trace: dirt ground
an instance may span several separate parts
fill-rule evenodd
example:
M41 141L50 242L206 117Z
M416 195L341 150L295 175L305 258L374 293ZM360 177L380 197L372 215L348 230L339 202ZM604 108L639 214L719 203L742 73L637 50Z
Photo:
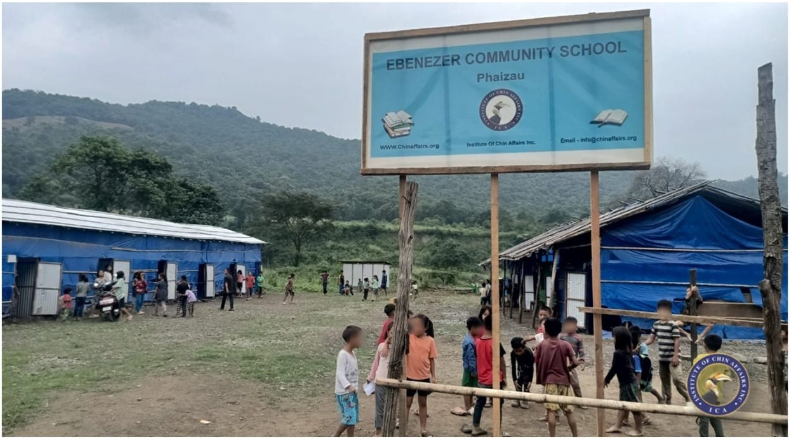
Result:
M385 316L380 312L385 302L363 303L354 298L308 294L297 297L297 304L282 306L280 295L266 295L263 300L239 301L235 313L220 312L216 303L197 304L195 319L156 318L149 315L119 324L92 322L66 323L72 332L83 330L105 332L111 338L117 329L123 338L130 331L153 331L165 333L175 349L188 351L184 356L176 356L156 373L124 374L118 385L51 391L38 403L24 423L4 433L16 436L329 436L339 422L333 391L333 365L336 352L341 346L340 333L347 324L358 324L366 330L366 347L358 352L361 377L367 376L375 342ZM411 306L414 311L429 315L435 323L439 356L437 363L438 382L455 385L461 382L460 354L466 316L477 314L476 297L454 294L424 294ZM459 396L432 394L429 398L428 430L436 436L464 436L458 429L472 418L450 415L450 410L462 402ZM515 436L547 436L546 424L538 420L544 411L541 405L531 404L529 409L512 408L506 401L503 418L503 430ZM646 427L646 436L698 436L694 418L651 414L653 424ZM25 347L9 334L62 332L64 323L42 322L3 330L3 352ZM251 373L234 362L221 363L224 354L206 355L205 340L230 352L244 348L244 359L271 369ZM755 377L746 411L764 411L768 400L764 371L750 368ZM769 424L724 421L727 436L767 436L771 433ZM267 350L289 350L294 356L290 368L303 370L297 379L283 380L279 363L268 363ZM357 436L373 436L374 397L361 396L361 421L357 429ZM576 411L581 436L595 436L595 409ZM504 346L513 337L533 332L505 317L502 321ZM584 396L595 395L594 368L592 362L579 374ZM408 434L419 434L417 416L410 416ZM558 436L571 436L563 417L558 427ZM617 400L618 386L610 386L604 397ZM491 409L484 412L483 428L491 428ZM145 349L135 352L135 342L124 344L135 355L147 356ZM605 342L605 369L612 351L611 342ZM593 338L585 336L584 340L592 358ZM57 355L68 368L68 349ZM615 411L606 411L608 423L614 421ZM266 337L254 335L255 331L266 331ZM286 346L277 342L294 337ZM218 358L216 366L206 359ZM189 341L179 341L182 333ZM3 372L8 368L4 357Z

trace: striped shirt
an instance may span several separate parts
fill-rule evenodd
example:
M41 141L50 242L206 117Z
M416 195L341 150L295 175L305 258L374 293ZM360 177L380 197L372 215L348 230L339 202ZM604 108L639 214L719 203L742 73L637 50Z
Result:
M680 338L680 332L678 327L673 321L656 321L653 325L651 333L655 336L658 347L659 361L662 362L671 362L675 352L675 339Z

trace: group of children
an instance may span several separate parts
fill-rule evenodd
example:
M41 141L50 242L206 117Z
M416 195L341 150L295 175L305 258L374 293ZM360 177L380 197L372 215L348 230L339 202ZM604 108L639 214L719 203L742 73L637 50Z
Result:
M679 362L679 342L681 335L678 325L670 319L672 303L661 299L656 306L659 320L654 323L648 339L643 343L641 328L628 323L613 329L614 351L610 368L604 380L606 387L617 377L619 388L619 400L627 402L642 402L642 392L651 393L659 403L670 404L672 383L685 400L689 401ZM577 320L571 316L563 320L552 318L550 308L542 307L539 311L540 325L536 335L512 338L510 360L514 390L521 392L530 392L535 371L535 382L543 387L543 392L548 395L582 397L577 371L584 369L585 357L582 339L577 333ZM467 332L462 342L462 387L507 389L505 350L500 344L500 364L498 372L493 371L493 351L491 306L483 305L478 316L469 317L466 322ZM348 437L353 435L359 412L357 396L358 372L354 350L363 344L362 329L350 325L344 330L343 337L346 344L339 354L336 375L336 394L342 417L335 437L347 432ZM406 375L408 381L436 383L436 365L437 352L432 321L424 315L413 315L409 313L409 349L407 355ZM387 377L392 337L394 305L389 303L384 309L388 317L383 325L367 383ZM483 408L492 406L487 397L464 396L464 406L453 408L452 413L461 416L472 415L472 425L462 425L461 431L476 437L488 434L481 427ZM554 436L560 410L565 414L572 436L578 436L573 404L544 403L549 436ZM607 429L607 433L623 433L630 436L643 436L643 425L649 425L651 419L639 412L632 412L635 427L627 429L629 411L620 409L614 425ZM431 436L427 429L427 398L431 391L407 390L407 404L410 408L417 393L421 436ZM659 346L659 373L662 384L662 394L652 387L653 366L647 350L652 343ZM724 436L720 418L699 417L697 421L700 436L707 436L710 424L718 437ZM376 411L375 420L376 436L381 435L385 398L384 388L376 387ZM707 353L700 356L716 353L721 348L722 338L708 333L703 342ZM527 408L526 402L514 401L512 407ZM531 342L536 342L533 348L527 345Z

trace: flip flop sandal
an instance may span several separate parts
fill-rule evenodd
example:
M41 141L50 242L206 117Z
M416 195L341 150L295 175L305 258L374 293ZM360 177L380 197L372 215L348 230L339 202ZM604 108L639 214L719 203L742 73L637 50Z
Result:
M621 433L621 430L617 428L613 427L609 427L605 432L606 433L612 433L614 434Z
M433 435L427 431L422 431L421 433L421 437L433 437Z
M451 412L452 414L458 416L469 416L469 412L460 407L456 407L451 410Z
M483 436L489 433L485 430L481 429L479 430L474 432L470 432L473 437Z
M461 432L467 434L468 434L472 433L472 429L470 425L466 424L463 424L461 428Z

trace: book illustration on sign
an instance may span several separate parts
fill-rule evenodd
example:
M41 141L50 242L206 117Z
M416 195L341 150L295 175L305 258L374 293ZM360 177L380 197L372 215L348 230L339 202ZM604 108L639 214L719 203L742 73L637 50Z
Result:
M400 110L396 112L388 112L382 119L384 128L390 138L396 138L410 135L414 123L412 120L412 116L403 110Z
M627 118L628 116L627 112L623 110L617 109L608 109L600 112L590 123L593 124L598 124L600 127L606 124L621 126Z

